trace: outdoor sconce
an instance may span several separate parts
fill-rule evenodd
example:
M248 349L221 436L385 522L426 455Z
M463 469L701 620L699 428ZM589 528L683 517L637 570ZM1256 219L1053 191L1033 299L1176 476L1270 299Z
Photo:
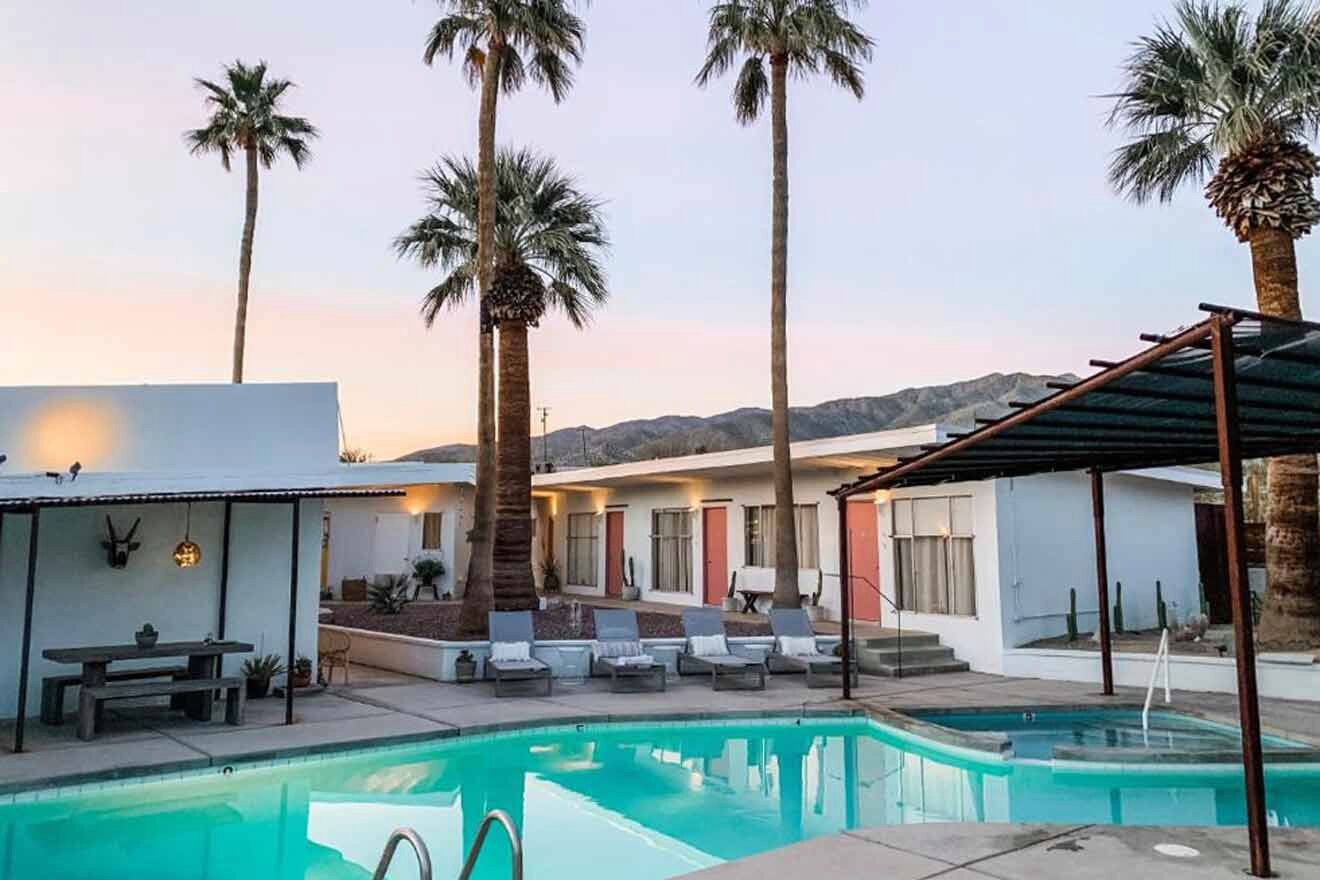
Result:
M197 566L201 561L202 553L199 545L190 540L190 525L191 503L187 507L186 518L185 539L176 546L173 554L173 558L176 565L181 568L188 568Z

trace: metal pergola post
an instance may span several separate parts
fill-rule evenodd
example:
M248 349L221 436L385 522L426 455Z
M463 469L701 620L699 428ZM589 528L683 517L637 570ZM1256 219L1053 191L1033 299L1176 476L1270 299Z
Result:
M842 659L843 672L842 697L846 700L851 699L852 655L850 617L851 605L850 597L851 585L849 535L847 517L847 497L841 494L837 499L839 523L839 558Z
M1103 694L1110 697L1114 694L1107 563L1107 542L1106 537L1103 474L1099 468L1091 468L1090 475L1094 528L1094 536L1097 578L1097 589L1099 617L1097 625L1100 645Z
M294 720L293 712L294 690L293 684L294 666L296 662L296 639L300 525L300 500L295 498L292 504L292 526L288 632L285 695L285 725L292 725Z
M1213 380L1220 466L1224 496L1227 575L1233 614L1237 684L1245 784L1247 821L1252 874L1259 877L1271 877L1263 764L1250 590L1247 571L1242 490L1242 471L1236 384L1236 370L1232 320L1221 316L1213 322L1211 331Z
M23 631L21 645L20 668L13 746L14 753L21 753L24 749L27 694L30 665L31 636L39 540L40 508L33 508L31 512L31 521L29 537Z
M226 636L228 589L230 566L230 547L232 512L232 501L225 500L224 506L222 536L218 613L217 628L217 639L223 641ZM218 656L217 661L217 677L223 677L223 656Z

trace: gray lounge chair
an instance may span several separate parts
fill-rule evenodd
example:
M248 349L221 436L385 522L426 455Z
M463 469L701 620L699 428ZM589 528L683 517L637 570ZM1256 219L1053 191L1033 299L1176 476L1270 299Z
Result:
M805 609L771 609L769 613L772 631L775 637L775 648L767 662L774 671L803 671L806 675L806 683L808 688L833 686L836 682L832 680L843 675L842 657L823 654L816 650L809 654L785 655L780 649L780 637L800 638L809 637L814 639L815 633ZM851 673L854 685L858 682L858 669L855 659L852 664Z
M688 608L681 613L685 635L689 640L685 650L678 658L679 672L710 673L713 690L719 690L755 679L754 689L765 689L767 669L765 663L729 653L711 656L697 656L691 653L691 638L695 636L725 635L721 610L713 608Z
M513 682L544 681L544 695L549 696L552 690L551 667L533 657L525 661L496 661L488 658L485 664L485 677L494 679L494 688L496 697L507 695L505 691L507 684ZM534 642L533 618L530 611L489 612L490 642L527 643L530 655Z
M623 609L593 609L597 647L593 649L593 674L610 676L611 682L611 691L619 691L623 685L631 681L654 684L659 691L667 690L666 666L646 656L641 648L640 636L636 612ZM645 657L648 662L629 661L628 656ZM620 649L631 653L624 655L613 653Z

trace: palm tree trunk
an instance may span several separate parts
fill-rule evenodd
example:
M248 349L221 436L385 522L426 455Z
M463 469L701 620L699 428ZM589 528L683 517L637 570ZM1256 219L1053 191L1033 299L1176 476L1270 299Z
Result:
M773 154L771 303L771 354L772 432L775 503L775 581L773 605L778 608L795 608L799 606L798 563L791 464L788 405L786 307L788 214L788 146L786 108L787 58L775 55L771 61L771 98Z
M239 281L233 344L232 383L243 383L243 373L247 314L254 233L258 202L258 158L255 146L249 146L244 148L246 169L245 217L240 251Z
M478 294L481 305L478 375L478 411L475 497L472 528L469 532L470 555L460 620L460 634L475 635L485 631L493 597L492 570L492 540L495 520L496 448L494 360L494 332L485 303L492 279L495 242L495 137L499 75L502 44L494 36L488 46L483 67L479 120L478 167Z
M532 525L531 512L531 417L527 326L519 321L502 321L499 328L498 475L496 522L493 552L493 576L495 605L498 610L534 609L538 605L531 564Z
M1320 643L1320 482L1315 455L1293 455L1269 460L1267 482L1268 491L1266 548L1267 590L1258 631L1261 645L1272 648L1305 647ZM1302 318L1298 290L1294 238L1285 230L1262 228L1252 231L1249 241L1259 310L1265 314L1291 319Z

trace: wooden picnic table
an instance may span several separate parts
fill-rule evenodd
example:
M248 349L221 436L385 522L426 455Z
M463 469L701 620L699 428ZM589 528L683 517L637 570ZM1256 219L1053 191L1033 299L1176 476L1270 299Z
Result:
M46 649L41 653L45 659L62 664L82 665L82 687L97 687L105 684L107 669L110 663L118 661L175 657L188 657L188 679L205 679L218 678L217 661L224 654L253 652L254 646L248 643L227 640L219 641L159 642L147 649L131 644ZM206 692L183 697L186 715L194 720L209 721L212 713L212 701Z

